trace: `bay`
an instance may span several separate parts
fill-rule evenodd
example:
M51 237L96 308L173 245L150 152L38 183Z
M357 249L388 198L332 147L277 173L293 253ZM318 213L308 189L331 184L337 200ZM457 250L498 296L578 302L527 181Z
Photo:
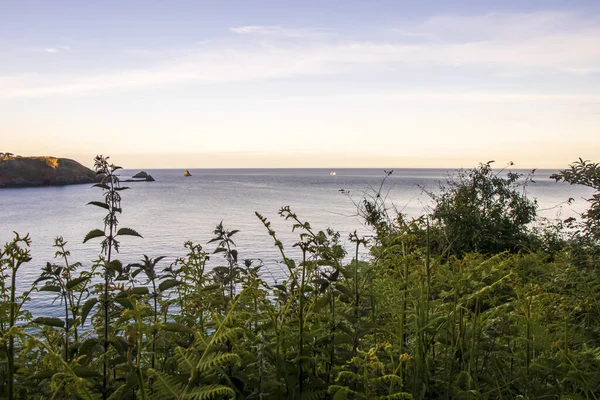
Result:
M385 175L382 169L337 169L335 176L325 169L190 169L192 177L184 177L181 169L153 169L145 170L155 178L155 182L125 183L131 188L123 192L120 226L132 228L143 234L143 238L123 238L118 258L125 263L139 261L145 253L148 257L167 256L160 264L165 267L185 253L184 242L189 240L202 244L210 254L216 245L206 243L212 238L215 225L222 221L226 229L240 231L234 236L240 259L260 260L264 265L262 271L266 280L273 282L284 279L285 274L278 249L273 246L273 240L254 213L258 212L270 220L279 237L285 244L288 257L299 258L299 252L291 246L298 240L298 232L292 232L292 223L277 216L281 206L288 206L304 221L319 230L330 227L339 232L348 251L352 248L347 236L355 230L361 235L371 235L357 214L356 204L366 195L371 195L379 190ZM103 210L86 203L103 198L101 190L90 185L59 186L0 190L0 242L5 243L13 238L13 231L30 235L32 260L19 271L19 289L24 290L38 277L41 267L54 260L54 238L61 235L67 241L72 260L82 262L87 269L99 255L99 241L81 242L90 229L103 228ZM397 209L410 217L416 217L428 211L432 203L424 190L435 192L452 170L440 169L396 169L382 187L382 192ZM534 182L527 187L528 195L538 200L540 217L564 219L586 209L585 199L592 193L588 188L553 182L549 177L554 170L537 170ZM47 293L34 293L28 307L35 314L52 314L57 305L52 303L52 296ZM140 170L121 170L121 179L129 178ZM210 262L214 266L222 259L216 254ZM361 257L368 258L368 250L361 250ZM569 197L576 200L570 205L564 204Z

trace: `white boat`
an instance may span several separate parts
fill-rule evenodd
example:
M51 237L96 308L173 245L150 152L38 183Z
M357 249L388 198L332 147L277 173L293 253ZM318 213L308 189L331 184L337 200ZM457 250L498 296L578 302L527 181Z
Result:
M337 175L336 171L330 171L329 175L335 176L336 175Z

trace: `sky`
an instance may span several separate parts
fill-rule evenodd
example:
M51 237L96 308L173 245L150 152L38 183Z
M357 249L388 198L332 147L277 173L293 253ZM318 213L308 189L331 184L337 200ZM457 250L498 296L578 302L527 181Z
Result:
M73 158L89 166L95 154L110 155L113 161L127 168L296 167L470 167L489 160L525 168L563 168L579 157L600 162L600 1L513 0L383 1L275 0L167 1L60 1L0 0L0 151L23 155L48 155Z

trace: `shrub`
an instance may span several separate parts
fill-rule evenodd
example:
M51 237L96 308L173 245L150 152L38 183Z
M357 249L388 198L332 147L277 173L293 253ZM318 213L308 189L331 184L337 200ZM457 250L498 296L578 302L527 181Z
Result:
M448 178L445 185L440 185L440 193L427 192L435 203L431 216L436 226L441 229L454 254L460 256L473 251L491 254L507 251L514 252L519 250L527 240L528 225L536 219L537 202L526 197L525 186L532 181L533 171L523 179L523 174L502 171L496 172L492 169L493 160L471 169L460 169L456 175Z
M590 203L589 209L581 214L583 222L582 228L582 233L590 235L591 239L598 241L600 240L600 163L593 163L588 160L584 160L580 158L571 165L569 169L562 170L558 173L551 176L551 179L567 182L571 184L578 184L593 188L595 192L590 199L586 200Z

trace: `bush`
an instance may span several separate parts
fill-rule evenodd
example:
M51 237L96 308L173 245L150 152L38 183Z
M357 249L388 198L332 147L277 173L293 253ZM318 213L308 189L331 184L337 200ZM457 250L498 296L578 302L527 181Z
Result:
M557 181L563 181L572 184L578 184L593 188L595 192L590 199L586 200L590 203L590 208L581 215L583 221L581 233L589 235L591 239L597 242L600 241L600 164L580 159L569 166L570 169L562 170L558 173L550 176Z
M536 219L537 202L526 197L525 186L532 181L533 171L523 179L523 174L509 172L504 175L504 170L497 172L493 171L492 166L493 160L472 169L458 171L456 175L448 178L445 185L440 185L440 193L428 193L435 203L431 216L435 226L440 229L446 241L450 244L452 253L458 256L474 251L489 254L493 254L505 251L515 252L522 248L528 237L528 225Z

